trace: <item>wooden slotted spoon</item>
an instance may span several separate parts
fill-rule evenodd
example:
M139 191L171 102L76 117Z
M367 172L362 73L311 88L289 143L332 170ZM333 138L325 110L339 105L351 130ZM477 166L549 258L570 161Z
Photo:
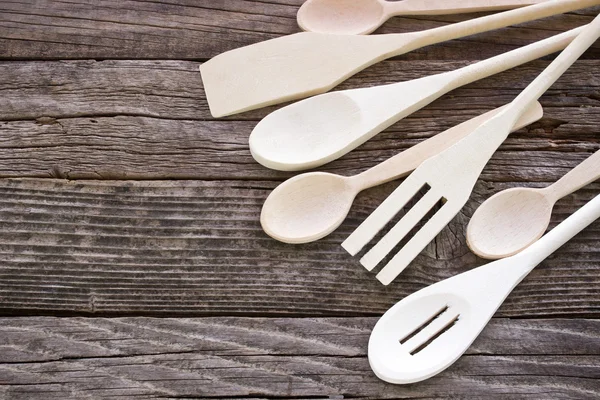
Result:
M490 263L431 285L408 296L388 310L375 325L369 340L368 355L371 367L378 377L390 383L405 384L424 380L442 371L451 365L468 349L515 286L520 282L541 262L600 216L600 196L597 196L534 244L517 255Z

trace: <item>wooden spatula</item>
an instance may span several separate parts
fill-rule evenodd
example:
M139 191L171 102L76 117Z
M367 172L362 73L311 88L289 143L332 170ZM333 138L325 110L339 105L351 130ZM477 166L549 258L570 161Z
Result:
M286 36L233 50L219 55L200 66L204 87L213 117L220 117L326 92L355 73L378 62L425 46L558 14L600 4L600 0L555 0L424 31L410 33L368 36L332 35L307 32Z

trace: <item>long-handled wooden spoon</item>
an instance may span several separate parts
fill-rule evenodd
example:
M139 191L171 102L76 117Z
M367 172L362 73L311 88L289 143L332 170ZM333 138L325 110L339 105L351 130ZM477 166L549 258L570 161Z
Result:
M582 31L581 27L456 70L394 84L326 93L284 107L270 114L257 124L250 136L249 142L252 155L260 164L273 169L291 171L314 168L333 160L355 148L389 126L452 90L459 87L563 49Z
M460 124L418 144L391 158L355 176L347 177L328 173L314 172L298 175L285 181L272 192L264 203L261 214L261 224L266 233L277 240L288 243L305 243L317 240L334 231L345 219L356 195L363 190L406 175L428 158L442 151L457 142L486 120L497 114L503 108L498 108ZM518 120L512 131L515 131L540 119L543 114L542 106L538 102Z
M600 178L600 151L591 156L555 183L545 188L540 189L528 188L514 188L502 191L489 198L477 209L470 221L467 230L467 242L472 251L479 256L488 259L497 259L507 257L517 253L529 246L542 236L550 223L551 214L554 204L561 198Z
M355 73L382 60L429 45L525 22L600 4L600 0L551 0L542 3L424 31L398 34L362 36L344 35L333 35L304 32L278 38L226 52L199 66L212 115L219 117L326 92Z
M436 15L469 13L489 11L507 10L538 3L548 0L460 0L456 1L440 0L409 0L397 1L375 0L308 0L300 8L297 15L298 24L304 31L323 33L356 35L371 33L391 17L405 15Z
M530 247L515 256L496 261L436 283L408 296L389 309L376 324L369 339L368 352L370 366L378 377L388 382L399 384L418 382L435 375L452 365L471 345L512 290L541 262L600 216L600 196L597 196Z

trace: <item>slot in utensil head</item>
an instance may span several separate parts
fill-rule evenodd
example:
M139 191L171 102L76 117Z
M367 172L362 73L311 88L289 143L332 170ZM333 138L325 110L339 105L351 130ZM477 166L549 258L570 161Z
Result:
M369 339L368 354L370 365L377 376L383 380L392 383L404 384L416 382L426 379L446 369L462 355L476 338L509 293L531 268L531 264L537 262L535 257L520 254L515 256L484 265L426 287L408 296L389 309L376 324Z
M436 374L447 364L462 354L461 349L461 336L469 327L469 319L470 306L459 296L437 294L415 299L407 298L388 310L377 323L370 337L368 349L369 361L372 369L379 378L392 383L410 383L420 381Z
M422 180L412 174L402 184L391 193L373 213L342 243L342 247L351 255L355 255L368 243L372 240L375 236L408 202L424 185Z

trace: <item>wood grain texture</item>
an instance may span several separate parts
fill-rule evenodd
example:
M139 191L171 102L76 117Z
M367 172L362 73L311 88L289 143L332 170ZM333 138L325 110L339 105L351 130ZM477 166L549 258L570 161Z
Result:
M195 59L204 60L231 49L299 31L295 17L302 0L249 1L245 0L213 1L209 0L161 1L105 0L100 2L35 0L5 0L0 5L0 59L82 59L133 58L156 59ZM427 48L412 53L406 58L417 59L470 59L488 56L522 45L549 33L567 30L589 22L599 9L595 7L562 16L558 16ZM470 15L394 18L375 33L406 32L431 28L474 17ZM597 57L600 53L600 46L596 45L587 57Z
M0 318L0 399L135 398L461 398L594 399L600 396L600 346L598 319L600 315L600 225L595 223L538 268L512 294L466 356L442 375L420 384L402 387L384 384L372 375L365 356L367 338L378 315L404 296L424 286L482 263L465 248L464 229L476 206L493 193L518 184L541 186L557 179L600 146L600 82L598 78L599 42L542 99L547 114L543 120L511 137L491 161L476 188L471 202L391 287L384 288L338 245L397 185L393 183L361 193L346 223L325 241L303 246L282 245L264 235L258 223L260 208L269 191L289 175L263 169L251 159L246 141L255 123L274 107L215 121L210 117L198 71L199 63L223 51L297 31L295 12L303 0L232 1L87 1L9 0L0 2L0 102L0 177L34 177L39 179L0 179L0 314L126 316L130 319L24 317ZM344 174L359 172L430 136L482 112L508 102L549 63L545 59L450 93L325 169ZM343 84L340 89L395 82L447 71L592 21L600 7L425 48L369 68ZM377 33L403 32L431 28L473 16L394 18ZM552 225L599 192L598 182L558 203ZM138 316L220 316L201 318L143 318ZM109 179L164 179L150 182L113 181Z
M262 181L80 181L3 179L0 183L0 312L5 314L42 313L113 315L135 314L146 315L332 315L361 316L381 313L402 297L424 286L481 264L466 248L464 236L467 221L477 204L494 192L512 184L480 182L470 203L426 249L394 284L384 287L359 265L358 258L350 258L339 245L395 187L394 182L360 194L346 222L330 236L316 243L298 246L281 244L263 234L259 222L260 206L276 182ZM600 316L600 279L598 257L599 223L594 223L532 273L511 295L500 310L498 316L527 317L549 315ZM560 201L555 210L553 224L561 220L596 194L600 185L595 184Z
M119 115L153 117L165 119L214 120L210 115L198 68L200 63L185 61L164 61L118 60L96 61L79 61L37 62L0 62L0 120L30 120L42 117L63 118L112 116ZM425 108L431 112L466 110L472 111L497 107L509 102L537 76L550 63L542 59L455 90ZM600 107L600 78L596 72L600 67L600 60L580 60L557 81L541 100L544 106L567 107ZM340 85L337 90L399 82L457 69L470 63L465 61L385 61L361 72ZM244 113L220 120L259 120L276 108L269 107L264 109ZM414 114L420 117L427 114Z
M48 177L74 179L226 179L283 180L293 174L267 169L255 162L248 149L248 137L255 123L251 121L212 121L166 120L158 118L119 116L57 119L45 118L29 121L8 121L0 124L0 177ZM515 181L550 181L566 171L565 167L574 166L586 155L600 148L600 108L567 108L547 107L544 119L512 135L494 156L484 172L483 179L490 181L510 180ZM320 169L326 171L347 175L360 172L440 132L477 115L477 110L425 110L397 124L352 152ZM528 163L532 167L524 171L521 162ZM532 161L518 161L533 156Z
M427 381L406 386L389 385L377 379L369 369L366 353L368 337L377 318L201 318L185 319L121 318L117 319L53 318L0 318L0 397L7 399L125 398L230 398L234 397L265 398L347 397L364 398L440 398L445 397L511 399L531 398L593 399L600 395L600 321L587 319L525 320L494 319L462 358L446 371Z
M268 170L255 163L248 150L247 139L258 118L266 114L268 109L243 114L240 121L229 119L216 121L209 118L196 63L176 61L76 61L72 62L13 62L0 64L0 116L5 122L0 124L0 177L65 177L71 179L233 179L282 179L290 175ZM542 99L546 113L544 119L513 136L502 146L500 158L507 157L497 169L492 161L489 171L498 171L498 176L487 179L526 179L508 162L539 150L537 158L557 159L555 152L591 152L598 148L598 127L600 123L600 80L595 72L599 61L580 61L561 78ZM363 170L422 140L492 108L507 103L547 65L547 61L539 61L455 91L393 126L348 155L323 169L344 174ZM355 77L348 83L348 87L416 78L425 74L450 70L466 63L392 61L376 66L367 74ZM514 154L503 154L509 148Z

